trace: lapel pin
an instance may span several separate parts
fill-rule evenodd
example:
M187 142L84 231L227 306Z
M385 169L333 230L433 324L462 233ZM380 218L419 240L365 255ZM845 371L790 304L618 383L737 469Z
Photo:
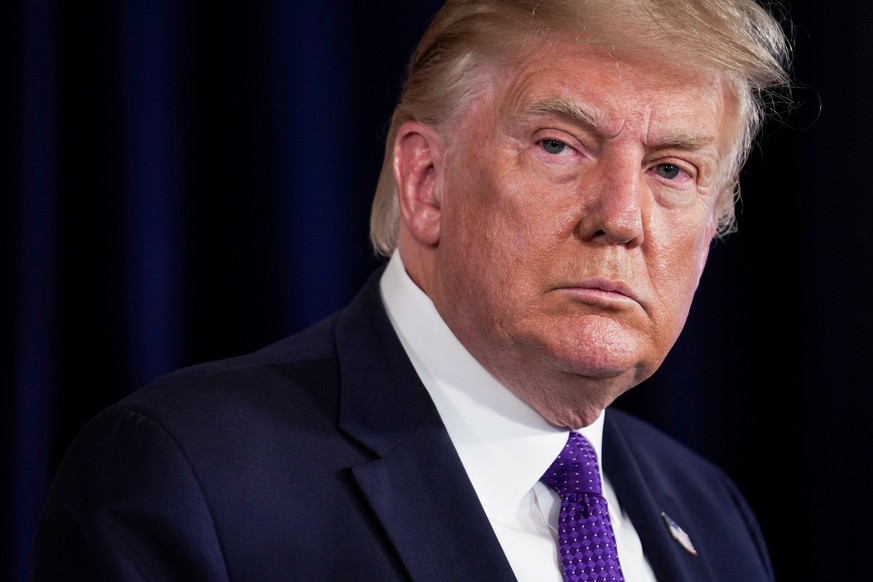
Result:
M666 513L662 512L661 515L673 539L677 542L689 553L694 556L698 556L698 553L694 547L688 534L672 519Z

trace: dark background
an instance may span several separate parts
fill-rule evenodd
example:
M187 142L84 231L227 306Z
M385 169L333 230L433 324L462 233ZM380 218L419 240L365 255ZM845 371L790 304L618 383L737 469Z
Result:
M0 145L0 221L2 269L2 468L4 485L1 579L25 580L30 543L47 487L72 436L92 415L154 377L180 366L248 351L295 331L345 304L377 264L367 242L368 212L382 157L384 135L407 58L439 0L289 2L264 0L249 3L145 0L107 1L15 0L0 7ZM769 123L744 173L740 231L715 247L684 334L658 375L618 401L717 462L735 478L761 520L779 580L856 580L869 570L871 437L871 265L873 90L873 9L867 4L796 0L786 6L796 26L796 107L779 122Z

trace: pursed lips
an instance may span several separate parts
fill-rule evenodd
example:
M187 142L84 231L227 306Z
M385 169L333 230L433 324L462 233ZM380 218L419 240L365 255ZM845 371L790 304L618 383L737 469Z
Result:
M633 290L624 282L605 279L587 279L587 280L559 286L557 290L571 294L574 298L581 301L612 304L619 303L633 302L641 305L641 300Z

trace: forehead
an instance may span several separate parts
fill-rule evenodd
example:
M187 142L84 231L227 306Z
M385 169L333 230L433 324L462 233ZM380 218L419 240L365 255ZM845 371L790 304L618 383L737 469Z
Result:
M645 141L667 139L671 134L686 141L710 141L726 148L733 140L735 110L734 101L727 85L719 76L711 72L693 71L673 66L668 63L616 56L605 51L571 42L555 42L525 59L519 64L499 72L498 89L491 94L494 101L489 105L498 121L509 123L537 116L563 117L570 121L586 125L606 137L614 137L632 131Z

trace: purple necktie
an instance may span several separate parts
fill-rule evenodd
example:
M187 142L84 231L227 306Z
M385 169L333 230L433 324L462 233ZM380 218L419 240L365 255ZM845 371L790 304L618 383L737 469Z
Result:
M614 533L610 523L599 474L596 454L591 444L577 432L570 432L567 443L555 461L542 477L542 481L556 491L562 498L558 528L560 557L565 580L569 582L596 581L624 581L617 553Z

